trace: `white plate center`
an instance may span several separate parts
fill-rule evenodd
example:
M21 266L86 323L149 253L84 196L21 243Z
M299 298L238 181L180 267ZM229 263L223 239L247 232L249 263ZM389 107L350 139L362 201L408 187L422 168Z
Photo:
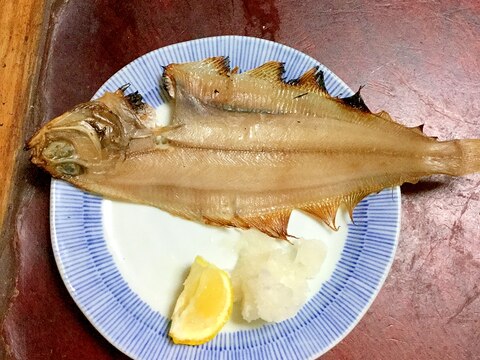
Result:
M228 271L233 269L238 257L237 243L241 235L241 231L236 229L207 226L179 218L152 207L105 200L102 205L105 240L119 271L132 290L155 311L157 311L166 317L170 317L176 300L182 289L183 283L196 256L200 255L217 266ZM326 256L323 266L315 278L309 280L310 296L318 292L323 282L330 277L341 254L347 235L347 215L341 211L337 216L338 231L334 232L321 223L299 212L294 212L290 220L289 232L296 236L311 239L321 239L326 247ZM234 331L258 325L261 322L249 323L242 320L239 314L239 306L234 306L234 313L230 322L225 326L224 331Z

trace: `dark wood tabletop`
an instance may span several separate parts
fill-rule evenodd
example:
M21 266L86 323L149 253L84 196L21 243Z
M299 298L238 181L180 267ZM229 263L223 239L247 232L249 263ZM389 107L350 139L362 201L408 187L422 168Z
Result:
M1 12L0 97L2 102L0 123L2 196L1 201L0 283L3 347L12 359L119 359L126 358L98 333L79 310L63 285L52 254L49 231L49 196L50 176L30 164L23 146L36 129L48 120L92 96L102 83L123 66L147 52L173 43L210 36L235 34L259 37L279 42L302 51L323 63L354 89L364 84L363 97L371 110L386 110L398 121L409 126L424 124L424 132L439 139L480 138L480 3L476 1L382 1L362 0L342 1L240 0L222 1L142 0L122 1L106 0L34 1L20 0L16 8L7 0L1 2ZM456 178L437 176L415 185L402 185L402 218L399 244L392 269L380 293L364 317L348 336L321 358L331 359L480 359L480 174Z

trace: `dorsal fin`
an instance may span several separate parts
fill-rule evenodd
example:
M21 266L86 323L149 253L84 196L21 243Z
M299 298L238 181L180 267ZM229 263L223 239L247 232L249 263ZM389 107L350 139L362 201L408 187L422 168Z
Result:
M418 134L422 135L422 136L430 138L430 137L423 132L424 124L420 124L420 125L413 127L409 128L409 129ZM437 139L435 136L434 139Z
M346 105L364 112L371 113L371 112L365 103L360 93L363 86L360 86L358 91L354 94L351 96L343 98L339 98L339 99L342 103Z
M391 116L390 115L390 114L383 110L375 114L376 115L386 120L390 121L395 122Z
M220 75L227 75L230 71L229 62L229 58L225 56L221 56L219 57L212 57L202 60L204 61L199 62L199 67L201 67L203 71L204 70L209 70Z
M427 135L423 132L424 126L424 124L420 124L420 125L414 127L408 128L411 130L416 133L425 137L430 138L435 140L439 139L436 137L432 137ZM376 114L376 115L390 121L395 122L391 116L385 111L381 111L377 113Z
M202 61L186 63L172 63L165 67L162 77L163 86L166 91L171 97L175 97L175 85L174 85L179 74L190 74L194 72L197 72L201 74L220 75L228 76L230 72L229 63L229 57L219 56L221 57L213 57L202 60Z
M283 84L284 64L280 62L276 61L269 61L258 67L245 72L240 76L246 76L253 77Z
M423 131L423 127L424 125L422 124L414 127L408 128L411 130L416 133L423 135L424 135Z
M323 70L322 72L317 65L307 71L298 78L289 81L289 84L296 86L306 91L311 92L323 93L328 94L328 92L325 86Z
M437 139L437 137L431 137L427 135L423 132L424 124L420 124L420 125L413 127L409 128L409 129L418 134L426 137L431 138ZM396 123L394 119L385 111L381 111L375 114L376 115L386 120L391 121Z

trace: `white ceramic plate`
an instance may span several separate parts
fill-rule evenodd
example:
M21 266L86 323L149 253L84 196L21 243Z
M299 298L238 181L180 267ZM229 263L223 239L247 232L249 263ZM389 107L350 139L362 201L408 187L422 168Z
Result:
M223 268L232 269L238 256L235 244L239 236L238 230L213 228L179 219L154 208L109 201L81 191L64 182L53 180L51 196L51 230L54 253L62 277L71 295L92 324L116 347L135 359L266 359L278 358L299 359L316 358L338 343L359 321L379 291L391 266L397 244L400 213L400 193L398 188L388 189L364 199L354 210L354 224L347 225L341 213L338 219L342 225L336 234L318 222L297 212L290 221L289 230L299 236L321 239L327 248L327 258L318 276L310 281L311 297L295 317L277 324L245 323L236 314L215 339L204 345L195 347L174 345L168 337L169 316L186 274L195 256L201 255ZM294 78L316 64L324 71L327 89L333 96L348 96L353 92L328 69L303 53L280 44L260 39L238 36L223 36L196 40L173 45L153 51L135 60L110 78L99 90L95 97L129 83L144 96L145 101L158 109L160 123L168 115L158 88L163 66L173 62L197 61L211 56L229 56L231 64L244 70L253 68L269 60L277 60L285 63L287 79Z

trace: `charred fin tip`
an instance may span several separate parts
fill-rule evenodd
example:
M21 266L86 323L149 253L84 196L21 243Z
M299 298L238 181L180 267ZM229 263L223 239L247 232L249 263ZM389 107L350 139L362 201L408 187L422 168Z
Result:
M118 90L122 92L125 92L131 85L131 83L127 83L123 85L118 89Z
M321 92L330 95L326 87L325 80L325 75L324 71L319 67L321 66L316 65L311 68L297 78L291 79L285 82L288 85L297 86L301 86L308 85Z
M360 86L357 92L349 97L341 98L340 101L346 105L358 110L368 113L372 113L368 107L365 103L361 95L361 91L365 85L361 85L363 86Z
M137 109L143 106L144 104L143 100L143 96L137 91L134 92L127 95L124 95L130 104L134 109ZM123 93L131 86L131 83L127 83L123 85L117 90Z
M143 106L144 104L143 100L143 96L137 91L134 92L129 94L125 96L131 105L136 109Z

